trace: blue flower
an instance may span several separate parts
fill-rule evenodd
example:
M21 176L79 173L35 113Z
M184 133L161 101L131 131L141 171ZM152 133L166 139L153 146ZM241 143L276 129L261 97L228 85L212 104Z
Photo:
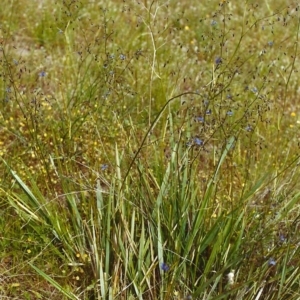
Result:
M216 26L217 25L217 21L216 20L212 20L211 22L211 26Z
M233 116L233 112L232 111L228 111L226 114L229 116Z
M255 87L254 87L250 90L254 93L257 93L258 91L259 90Z
M163 262L162 264L161 262L161 268L164 272L168 272L170 268L168 264L167 266L167 264Z
M271 48L272 47L274 43L272 42L274 41L269 41L268 44Z
M119 58L122 60L125 60L126 58L127 57L123 54L120 54Z
M38 75L40 76L38 77L45 77L46 76L46 72L45 71L41 71Z
M196 117L196 121L200 122L204 122L204 118L200 116L198 117Z
M268 265L271 266L275 266L276 265L276 261L272 258L271 257L268 261Z
M193 140L195 145L200 146L204 145L203 144L203 140L200 139L196 137L197 138L193 138L195 139Z
M251 125L247 125L245 129L246 131L251 132L253 130Z
M103 171L107 169L108 168L108 164L102 164L101 167L102 172Z
M282 234L280 234L279 237L280 242L284 243L285 241L286 243L286 237Z
M215 64L218 65L220 65L222 62L222 58L221 57L217 57L215 60Z

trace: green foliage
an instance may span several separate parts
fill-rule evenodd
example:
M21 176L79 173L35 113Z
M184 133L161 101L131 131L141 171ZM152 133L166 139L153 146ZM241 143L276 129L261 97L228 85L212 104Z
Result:
M0 151L0 196L1 218L0 296L33 299L297 299L300 284L299 259L299 150L298 129L300 120L297 104L298 85L297 62L300 16L297 4L286 6L285 1L265 1L262 5L251 2L211 1L207 4L192 4L188 1L171 2L77 1L58 1L48 0L37 3L28 1L6 1L0 14L2 22L0 29L0 122L1 128Z

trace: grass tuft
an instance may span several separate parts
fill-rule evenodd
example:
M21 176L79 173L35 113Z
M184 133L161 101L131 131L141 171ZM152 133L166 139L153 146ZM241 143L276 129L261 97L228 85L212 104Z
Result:
M206 4L194 5L187 1L174 2L98 1L24 1L4 1L0 16L3 21L0 27L0 207L1 251L0 262L0 298L37 299L252 299L299 299L300 274L299 269L299 147L298 71L299 5L295 3L287 5L285 1L266 1L262 3L222 1L213 0Z

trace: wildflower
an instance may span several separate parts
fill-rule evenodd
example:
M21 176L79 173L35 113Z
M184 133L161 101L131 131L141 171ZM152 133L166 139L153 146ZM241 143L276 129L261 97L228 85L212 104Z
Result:
M123 54L120 54L119 58L122 60L125 60L126 58L127 57Z
M229 116L233 116L233 112L232 111L228 111L226 114Z
M211 115L212 112L210 108L209 110L206 111L206 115Z
M269 41L268 44L271 48L272 47L274 43L272 42L274 41Z
M198 117L196 117L196 121L200 122L204 122L204 118L200 116Z
M295 111L294 113L293 111L290 115L293 117L297 116L296 115Z
M256 94L258 91L259 90L255 87L254 86L251 90L252 92Z
M286 237L282 234L280 234L279 237L280 242L284 243L285 241L286 243Z
M101 167L102 172L103 171L107 169L108 168L108 164L102 164Z
M253 130L251 125L247 125L245 129L246 131L251 132Z
M168 272L170 268L168 264L167 266L167 264L163 262L162 264L161 262L161 268L164 272Z
M190 29L189 26L186 25L184 29L188 31Z
M222 62L222 58L221 57L217 57L215 60L215 63L217 66L221 64Z
M200 139L196 137L195 139L194 137L194 144L198 146L202 146L203 145L203 141Z
M46 72L45 71L41 71L38 75L40 76L38 77L45 77L46 76Z
M268 266L275 266L276 265L276 261L272 258L271 257L268 261Z
M227 274L227 278L228 282L229 285L233 285L234 283L234 277L235 273L234 275L235 270L231 270L230 273Z
M217 21L216 20L212 20L211 22L211 26L213 26L213 27L217 25Z

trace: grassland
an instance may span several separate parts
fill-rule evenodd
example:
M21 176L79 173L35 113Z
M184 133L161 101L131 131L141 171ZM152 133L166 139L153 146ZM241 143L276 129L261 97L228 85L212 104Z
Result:
M300 279L299 222L300 218L299 149L299 36L300 16L298 3L282 1L198 1L104 1L4 0L0 12L0 131L0 295L1 299L251 299L299 299Z

